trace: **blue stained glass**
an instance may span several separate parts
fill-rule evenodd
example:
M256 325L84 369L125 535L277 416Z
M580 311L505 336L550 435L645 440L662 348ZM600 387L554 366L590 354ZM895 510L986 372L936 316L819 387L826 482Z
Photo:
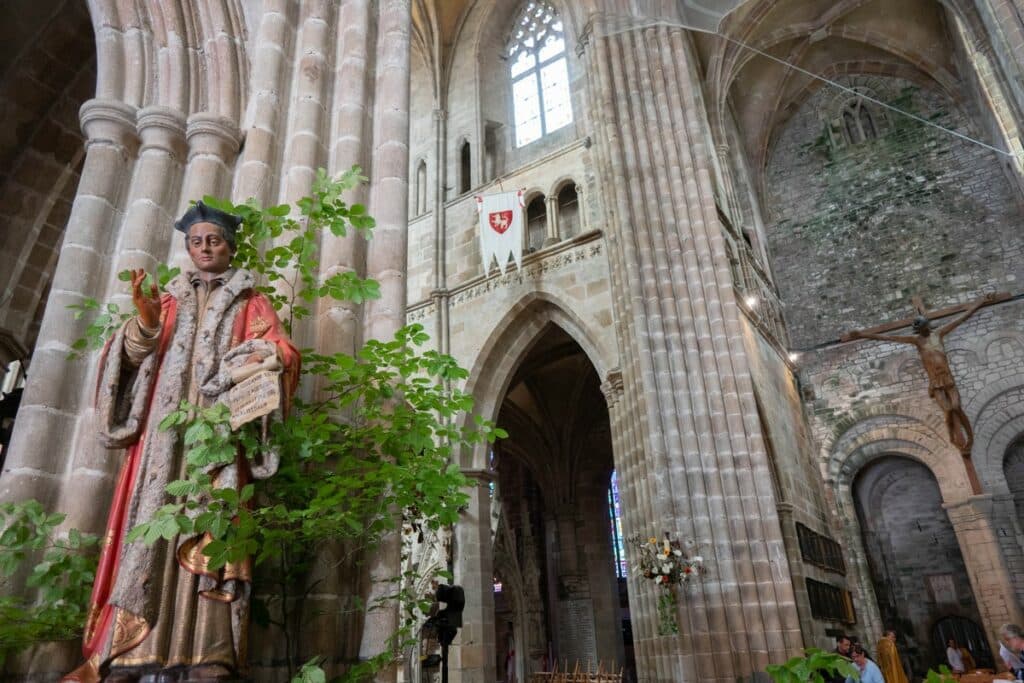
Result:
M610 531L614 557L616 574L617 578L626 578L628 571L621 517L621 502L617 479L617 473L613 469L608 493L609 513L611 527Z

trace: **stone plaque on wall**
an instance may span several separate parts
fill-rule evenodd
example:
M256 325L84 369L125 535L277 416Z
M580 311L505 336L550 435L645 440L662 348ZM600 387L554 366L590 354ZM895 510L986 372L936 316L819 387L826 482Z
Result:
M925 577L925 579L929 594L934 602L938 604L956 604L958 599L953 574L936 574Z
M559 602L560 657L561 663L572 669L577 661L585 668L588 662L592 662L595 666L598 661L592 606L589 599L563 600Z

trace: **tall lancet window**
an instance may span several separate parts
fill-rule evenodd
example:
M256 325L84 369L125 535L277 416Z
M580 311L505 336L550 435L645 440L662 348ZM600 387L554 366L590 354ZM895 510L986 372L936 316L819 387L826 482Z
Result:
M569 124L573 121L569 84L569 78L562 22L553 7L546 0L531 0L526 2L514 26L508 49L514 111L516 146L521 147Z

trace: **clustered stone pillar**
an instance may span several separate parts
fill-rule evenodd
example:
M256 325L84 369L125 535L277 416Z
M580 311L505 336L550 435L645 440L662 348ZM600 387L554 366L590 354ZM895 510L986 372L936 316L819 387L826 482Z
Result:
M85 460L87 456L74 448L79 420L89 405L91 381L88 358L69 359L72 343L83 334L88 321L76 320L68 305L79 305L87 298L102 298L116 232L109 226L118 224L138 144L135 107L116 101L93 99L81 106L80 118L86 138L86 153L81 180L70 217L31 366L32 378L27 384L0 486L0 499L7 501L34 498L54 509L69 469L77 470L75 501L69 513L69 525L91 530L99 527L107 511L97 502L109 488L114 468L102 461Z
M665 531L694 542L708 565L708 577L681 597L681 636L658 637L651 633L657 618L651 589L641 590L634 634L641 681L715 680L729 683L799 651L803 641L759 423L741 324L711 182L713 163L706 142L706 121L690 38L684 30L659 26L615 32L607 30L603 3L594 0L593 36L584 48L599 181L607 190L605 213L609 236L609 258L616 292L614 303L622 354L623 399L611 418L630 437L616 437L616 463L628 504L644 501L626 520L626 535L658 535Z
M380 283L381 298L367 303L363 313L363 328L368 338L389 339L405 323L408 204L410 61L411 16L407 0L380 0L379 5L372 141L374 162L371 173L370 210L377 220L374 235L366 250L366 274ZM385 538L368 562L370 584L367 605L391 592L390 578L400 575L401 538L395 531ZM359 656L365 658L375 656L388 646L387 639L398 627L398 611L397 606L366 613ZM374 680L383 683L395 681L397 672L394 666L375 674Z

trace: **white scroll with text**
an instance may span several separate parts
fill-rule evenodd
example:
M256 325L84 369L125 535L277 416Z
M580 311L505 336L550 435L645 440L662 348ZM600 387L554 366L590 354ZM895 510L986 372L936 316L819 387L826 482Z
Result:
M517 268L521 268L524 227L524 215L521 190L485 195L477 197L479 217L480 246L485 275L490 271L495 258L503 275L510 255L516 263Z

